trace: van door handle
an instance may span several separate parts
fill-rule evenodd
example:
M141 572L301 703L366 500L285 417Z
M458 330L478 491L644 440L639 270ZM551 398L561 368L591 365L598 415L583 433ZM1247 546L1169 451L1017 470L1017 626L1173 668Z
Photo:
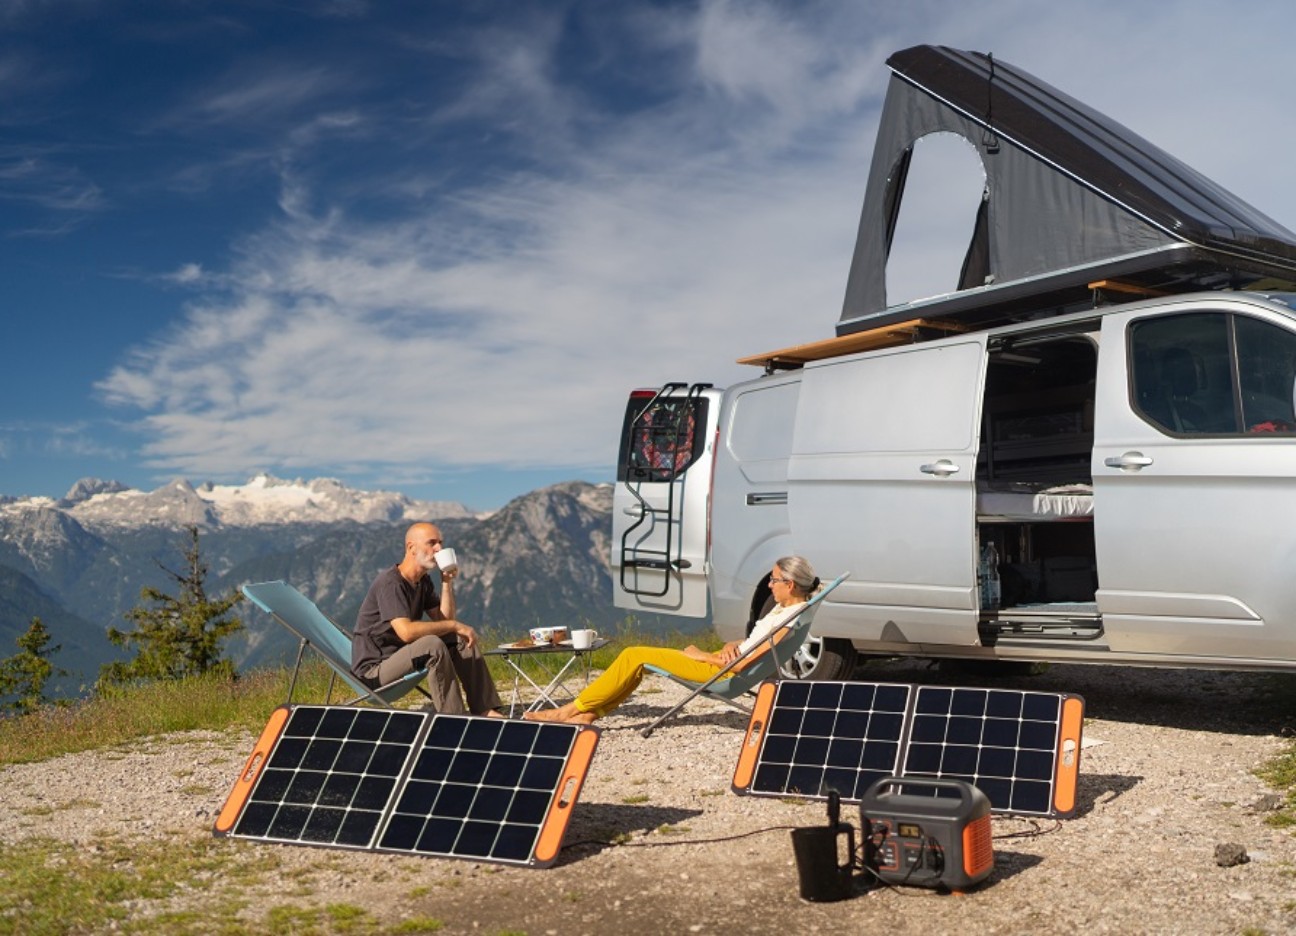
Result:
M1104 461L1104 466L1126 470L1137 470L1152 465L1154 461L1151 457L1144 456L1141 452L1131 451L1118 456L1107 457Z
M953 474L959 471L959 467L947 459L941 459L934 463L925 464L921 465L919 470L923 473L935 475L943 477Z

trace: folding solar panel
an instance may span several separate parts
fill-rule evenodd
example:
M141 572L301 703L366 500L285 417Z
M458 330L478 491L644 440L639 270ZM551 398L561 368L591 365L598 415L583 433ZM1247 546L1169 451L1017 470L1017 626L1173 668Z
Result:
M275 842L417 854L542 867L554 862L598 739L598 730L586 726L338 706L286 706L275 709L215 823L215 835Z
M783 681L762 684L745 735L733 781L734 791L751 795L825 798L834 790L842 800L858 802L874 782L885 777L960 779L984 791L994 812L1018 815L1068 816L1074 809L1084 703L1080 696L1062 693L882 683Z

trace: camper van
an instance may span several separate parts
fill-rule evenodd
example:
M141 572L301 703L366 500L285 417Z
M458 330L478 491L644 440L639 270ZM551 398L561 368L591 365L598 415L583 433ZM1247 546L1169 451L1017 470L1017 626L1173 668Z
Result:
M1125 129L1018 70L975 54L925 46L896 55L841 319L833 338L745 358L761 375L723 390L704 383L672 383L631 393L621 431L612 538L614 596L619 607L700 618L709 614L722 639L741 639L767 606L769 568L782 555L804 554L824 578L851 573L814 618L813 639L791 665L789 676L848 679L860 654L993 661L1057 661L1270 670L1296 667L1296 236ZM886 306L884 269L908 153L931 128L960 133L983 150L988 194L976 218L959 291L901 307ZM1011 196L1022 187L1058 196L1044 205Z

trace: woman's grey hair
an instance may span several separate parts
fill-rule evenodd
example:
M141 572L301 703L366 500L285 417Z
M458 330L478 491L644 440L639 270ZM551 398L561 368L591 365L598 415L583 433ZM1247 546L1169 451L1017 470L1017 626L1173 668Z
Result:
M793 580L800 591L808 596L812 595L817 592L821 584L819 579L809 561L802 557L793 555L778 559L775 564L785 576Z

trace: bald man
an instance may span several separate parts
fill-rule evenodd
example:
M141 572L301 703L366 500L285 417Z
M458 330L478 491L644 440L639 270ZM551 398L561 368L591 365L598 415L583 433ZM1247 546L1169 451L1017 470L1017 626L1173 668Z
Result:
M458 569L441 572L442 590L438 597L429 572L437 568L435 556L442 547L441 531L431 523L414 523L406 532L404 557L400 563L383 571L371 586L361 606L353 636L352 672L372 689L387 684L417 670L428 667L428 688L436 711L448 714L468 714L501 717L501 702L478 645L475 629L457 620L453 584ZM468 704L460 695L461 685Z

